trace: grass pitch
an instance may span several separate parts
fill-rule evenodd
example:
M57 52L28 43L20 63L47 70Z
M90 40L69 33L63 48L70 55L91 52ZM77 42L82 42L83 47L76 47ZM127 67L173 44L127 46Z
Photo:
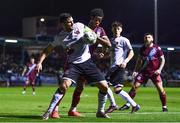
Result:
M166 88L168 110L167 114L162 112L160 100L157 92L155 88L151 87L152 88L143 87L139 88L135 101L140 104L141 108L138 112L134 114L130 114L131 110L123 111L116 111L110 114L111 119L96 118L95 116L97 107L97 95L98 89L95 87L91 87L87 86L82 94L80 103L78 106L78 110L85 116L80 118L70 117L66 116L68 111L71 103L72 95L74 88L70 87L59 108L59 112L61 117L60 119L50 119L46 121L43 121L41 117L46 110L48 106L52 96L55 91L57 87L36 87L36 95L33 97L31 89L29 86L25 95L22 95L22 87L0 88L0 122L63 122L121 122L180 122L180 88ZM125 102L121 98L116 95L114 95L116 99L117 105L122 106ZM128 92L131 89L127 87L123 89ZM107 101L106 108L109 106L109 101Z

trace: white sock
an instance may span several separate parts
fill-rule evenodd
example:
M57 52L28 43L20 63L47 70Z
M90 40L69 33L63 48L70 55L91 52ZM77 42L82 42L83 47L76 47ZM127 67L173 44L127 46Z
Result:
M130 97L128 93L122 90L121 91L119 94L124 100L130 103L133 107L137 105L135 101Z
M52 113L52 112L59 101L63 96L63 94L56 93L53 97L53 99L52 99L48 109L48 112Z
M54 111L58 111L58 107L60 106L56 106L54 110Z
M111 106L116 106L116 104L112 90L109 88L108 87L107 96L108 100L109 99Z
M98 94L98 112L105 112L104 109L105 109L105 105L107 98L107 94L104 94L100 92Z
M163 106L163 108L167 108L167 106Z
M71 107L70 110L71 111L75 112L77 108L75 107Z
M126 104L129 108L131 104L127 102Z

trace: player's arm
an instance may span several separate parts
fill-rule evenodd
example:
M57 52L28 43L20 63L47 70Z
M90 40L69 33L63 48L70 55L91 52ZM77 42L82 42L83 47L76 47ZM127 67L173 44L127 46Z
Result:
M122 68L125 68L126 67L128 62L131 60L134 55L134 53L133 49L130 49L128 53L127 57L121 65Z
M24 66L21 76L22 75L23 77L27 69L27 66Z
M160 64L159 69L158 68L155 72L155 74L161 74L161 72L165 64L165 60L164 55L162 55L159 60L160 60Z
M103 37L98 36L97 38L97 42L103 45L103 46L110 47L111 47L111 43L108 37L107 36L103 36Z
M139 71L140 71L140 70L142 66L143 60L142 61L142 56L139 55L137 59L136 63L132 76L133 78L137 76Z
M42 52L40 56L39 61L37 65L37 67L38 73L42 68L42 63L47 56L51 53L54 48L52 45L53 44L49 44Z
M143 57L139 55L137 59L136 64L134 70L134 72L139 72L143 62L142 58Z

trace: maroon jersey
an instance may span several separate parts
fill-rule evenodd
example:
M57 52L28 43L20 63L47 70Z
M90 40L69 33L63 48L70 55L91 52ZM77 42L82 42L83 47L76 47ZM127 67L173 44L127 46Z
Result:
M159 59L163 54L163 53L160 47L154 44L152 47L148 47L142 46L140 49L140 55L142 56L143 62L142 66L141 71L142 72L146 74L150 74L150 75L154 74L155 71L159 68L160 64L160 59Z
M28 68L25 74L25 78L26 77L31 81L33 81L35 79L37 72L36 68L36 64L33 64L29 63L28 62L27 67Z
M92 30L100 37L107 36L104 29L101 27L99 26L94 29ZM92 55L95 50L98 44L96 43L94 44L89 47L90 48L90 52Z

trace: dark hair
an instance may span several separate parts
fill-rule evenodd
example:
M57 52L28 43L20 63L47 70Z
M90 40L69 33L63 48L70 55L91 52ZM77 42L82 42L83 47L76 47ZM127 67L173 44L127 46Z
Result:
M118 21L114 21L111 25L113 27L123 27L122 23Z
M70 13L61 13L59 16L59 22L61 23L65 22L68 18L72 17Z
M149 32L147 33L146 34L145 32L144 37L148 35L151 35L153 38L153 34Z
M99 16L103 18L104 16L103 10L100 8L94 8L96 9L92 9L90 13L90 16L95 17L95 16Z

